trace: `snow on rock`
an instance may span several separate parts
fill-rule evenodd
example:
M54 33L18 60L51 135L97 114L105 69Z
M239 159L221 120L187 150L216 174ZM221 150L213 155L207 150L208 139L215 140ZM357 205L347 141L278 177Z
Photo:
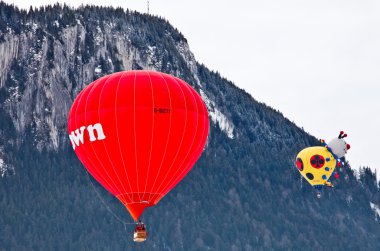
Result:
M5 35L4 38L4 42L0 43L0 68L3 72L7 72L9 69L11 65L14 58L16 58L19 52L19 44L20 38L16 36L9 35ZM4 86L7 76L7 74L0 74L0 88Z
M200 91L201 96L207 107L209 114L209 115L214 123L219 125L220 129L225 132L228 137L232 139L234 138L234 133L233 135L234 130L234 126L232 122L228 120L228 119L222 112L217 109L215 103L209 99L205 93L201 90Z
M352 195L348 195L346 198L346 202L349 206L353 200L353 199Z
M14 170L12 166L5 163L5 161L2 156L4 156L3 149L4 148L0 147L0 177L4 177L7 173L12 172L10 173L14 173Z
M6 170L6 167L4 162L3 159L0 158L0 173L1 177L5 177L4 176Z
M178 51L183 58L190 70L196 81L196 84L201 87L202 87L201 83L197 75L197 64L194 56L189 47L187 43L183 41L182 41L175 45Z
M370 201L370 206L373 211L375 212L377 217L380 217L380 206L377 205L371 202Z
M102 72L101 65L98 65L95 69L95 73L97 74L101 74Z
M102 41L103 41L103 37L102 36L103 34L101 29L99 25L96 28L96 36L94 37L95 43L98 46L100 46Z

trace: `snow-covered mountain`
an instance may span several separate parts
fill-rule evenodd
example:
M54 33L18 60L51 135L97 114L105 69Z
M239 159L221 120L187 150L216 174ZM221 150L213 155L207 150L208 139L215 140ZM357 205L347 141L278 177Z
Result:
M363 169L355 179L351 168L340 169L342 179L336 182L336 189L324 192L324 198L317 202L311 188L301 180L293 162L297 152L306 146L318 144L317 140L297 127L279 112L255 100L248 94L195 60L184 36L164 19L144 14L105 7L81 7L77 9L57 5L26 11L0 2L0 119L0 227L0 249L11 250L123 250L126 246L136 249L130 238L131 230L126 234L124 228L102 204L102 199L110 204L114 212L125 220L131 220L121 205L99 187L102 197L98 198L70 146L66 127L68 111L76 95L88 84L101 76L121 70L138 69L157 70L175 75L190 83L200 94L208 107L211 123L211 130L207 145L202 157L188 176L154 208L146 210L144 218L150 228L151 236L142 246L148 250L309 250L342 249L375 250L380 248L379 191L374 174L368 169Z

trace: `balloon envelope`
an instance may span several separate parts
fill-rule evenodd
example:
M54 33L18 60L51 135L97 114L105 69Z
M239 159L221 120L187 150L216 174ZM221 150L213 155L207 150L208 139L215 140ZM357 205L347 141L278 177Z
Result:
M330 178L336 166L336 160L330 152L325 147L319 146L309 147L304 149L298 153L296 160L296 166L300 172L303 177L313 186L318 185L325 185L326 181Z
M68 130L70 139L76 154L91 175L126 206L134 220L138 218L146 207L155 205L188 173L202 153L207 137L209 129L209 123L207 110L200 96L193 88L183 81L170 75L152 71L128 71L116 73L100 78L89 85L77 96L70 110L68 121Z

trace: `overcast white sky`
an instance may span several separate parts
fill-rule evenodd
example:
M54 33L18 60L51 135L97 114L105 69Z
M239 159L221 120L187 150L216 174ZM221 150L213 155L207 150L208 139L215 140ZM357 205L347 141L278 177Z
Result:
M150 13L163 17L184 34L197 60L251 93L253 97L279 110L287 117L316 137L328 140L336 136L341 129L349 134L347 141L352 147L347 156L353 168L368 166L377 169L380 175L380 159L377 155L377 145L380 141L380 0L374 0L233 0L194 0L190 1L172 0L150 0ZM65 2L73 7L83 3L119 6L143 12L147 12L147 1L139 0L94 0L90 1L70 0ZM15 1L5 0L27 9L31 2L23 0ZM33 0L33 6L57 2L46 0Z

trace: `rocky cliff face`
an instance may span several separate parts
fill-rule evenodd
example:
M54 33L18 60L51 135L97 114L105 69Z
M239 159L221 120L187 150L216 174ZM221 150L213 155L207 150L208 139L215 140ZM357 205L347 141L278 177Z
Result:
M0 2L0 140L0 211L9 213L0 214L0 248L7 250L120 250L126 247L141 248L132 244L124 229L102 205L104 199L117 215L127 218L124 208L98 186L102 200L98 198L70 146L66 126L67 115L74 98L85 86L103 75L123 70L146 69L162 71L184 79L199 92L208 108L211 122L208 143L203 155L188 176L154 208L146 210L144 217L149 224L150 240L142 245L148 250L280 250L331 249L335 250L356 249L377 250L380 245L380 230L378 210L380 202L378 184L374 175L369 169L363 169L356 178L350 168L339 169L342 179L335 182L337 189L324 192L324 199L317 201L310 187L301 181L293 162L298 151L307 146L318 144L317 140L301 130L275 110L257 101L218 74L197 63L182 34L161 18L112 8L82 7L75 9L58 5L24 11Z
M30 130L34 136L33 143L39 150L45 149L58 150L67 144L66 130L67 114L75 97L85 86L103 75L122 70L135 69L150 69L168 72L172 74L190 79L197 88L201 88L202 84L197 75L197 63L189 49L185 39L178 32L169 26L161 28L158 32L159 41L151 39L147 40L149 29L142 29L135 23L148 18L136 13L132 14L119 11L116 17L100 21L94 13L99 9L83 9L77 14L66 8L59 11L48 21L53 23L49 24L39 21L37 17L28 19L18 24L21 31L17 32L13 29L11 24L6 24L0 35L2 39L0 46L0 68L4 74L0 75L0 88L3 94L1 102L2 106L10 115L18 136L16 142L22 141L25 134ZM211 110L216 109L212 119L224 128L228 123L227 119L220 111L215 108L213 102L209 100L208 105ZM228 131L232 138L232 126ZM202 92L206 99L207 90ZM43 13L35 12L35 17ZM62 20L68 15L70 20ZM64 11L70 12L63 16ZM184 69L187 75L183 76ZM168 51L168 45L172 50ZM90 16L85 19L86 14Z
M0 67L4 73L0 78L0 88L7 88L7 96L2 105L9 112L18 135L22 137L28 129L32 129L35 136L34 143L38 149L44 148L57 150L67 143L65 128L67 122L66 117L74 97L88 84L102 75L122 69L152 69L161 70L162 61L157 53L158 47L148 45L142 50L133 45L131 41L131 33L136 32L133 26L129 25L122 31L116 30L116 24L111 21L103 23L101 28L95 20L90 28L86 28L78 17L75 24L60 28L59 20L55 20L54 24L59 30L56 36L49 33L40 23L28 22L24 24L26 30L19 34L15 34L9 27L3 36L3 40L0 44ZM172 41L168 31L167 39L174 47L178 48L183 58L188 64L190 70L196 71L196 63L185 41ZM93 43L91 47L87 42L90 38Z

